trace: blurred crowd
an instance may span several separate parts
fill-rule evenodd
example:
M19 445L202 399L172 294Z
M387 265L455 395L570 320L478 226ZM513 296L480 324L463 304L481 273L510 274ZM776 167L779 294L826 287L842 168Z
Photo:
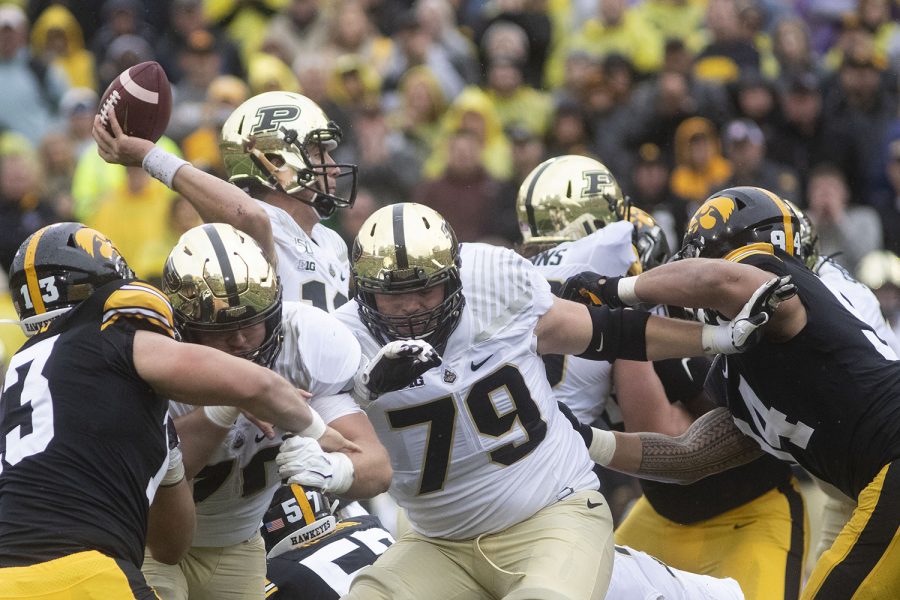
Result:
M354 207L328 223L350 242L361 222L380 205L409 199L429 204L448 219L462 240L514 245L519 237L514 200L524 176L549 155L584 154L607 163L633 202L658 218L676 249L689 216L714 189L743 184L764 186L805 208L818 228L822 250L867 283L885 290L885 310L900 317L898 250L900 246L900 114L897 107L900 72L900 2L872 0L35 0L0 3L0 266L7 271L14 252L27 235L49 222L77 219L110 235L141 277L158 278L169 247L199 219L189 205L141 170L106 164L96 153L90 130L100 95L121 71L142 61L158 60L172 82L174 103L170 126L160 144L213 174L224 175L217 142L223 120L247 97L269 90L299 91L317 102L345 133L334 158L359 165L361 187ZM0 339L15 347L17 333L4 326ZM8 298L2 298L0 316L11 314Z

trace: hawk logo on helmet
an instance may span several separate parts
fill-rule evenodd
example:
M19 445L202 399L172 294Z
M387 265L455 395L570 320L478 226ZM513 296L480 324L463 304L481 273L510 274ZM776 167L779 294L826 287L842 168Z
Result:
M689 232L696 233L700 227L705 230L712 230L718 222L726 223L735 209L735 202L730 198L720 196L707 200L692 219L689 226Z
M117 253L111 241L98 231L85 227L74 232L74 237L75 243L93 258L103 258L110 259Z
M258 109L256 114L257 120L250 132L251 135L260 132L276 130L280 124L296 120L299 116L301 111L299 107L291 105L276 105L274 106L265 106Z

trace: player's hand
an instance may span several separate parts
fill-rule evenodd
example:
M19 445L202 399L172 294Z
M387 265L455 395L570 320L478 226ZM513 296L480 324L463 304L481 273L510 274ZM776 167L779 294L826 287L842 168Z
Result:
M621 308L626 306L618 296L618 283L621 277L609 277L588 271L584 271L567 279L560 290L559 297L568 300L591 306L605 305L611 308Z
M421 340L398 340L387 343L355 377L352 397L364 408L382 394L402 389L412 383L425 372L441 364L441 358L431 345Z
M324 434L315 441L324 450L330 452L361 452L361 448L351 441L346 439L341 433L329 426L328 425Z
M722 325L704 325L702 332L702 342L704 351L708 354L732 354L742 352L756 344L761 337L763 326L768 322L780 303L794 296L797 292L796 286L792 283L790 275L770 279L758 288L739 312L729 323Z
M340 452L325 452L314 439L294 436L284 441L276 458L281 478L291 483L320 488L328 492L343 493L353 484L354 470L353 465L348 456Z
M98 145L98 153L106 162L128 166L141 167L144 158L156 144L148 140L126 135L119 124L114 110L108 110L106 113L109 118L112 135L105 127L99 114L94 117L92 135Z

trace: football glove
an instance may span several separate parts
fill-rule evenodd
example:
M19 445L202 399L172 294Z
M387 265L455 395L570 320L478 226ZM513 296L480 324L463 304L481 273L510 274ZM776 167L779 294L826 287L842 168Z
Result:
M313 438L293 436L288 438L282 444L276 458L279 474L282 479L292 483L319 488L325 491L338 494L346 492L354 481L354 468L350 459L346 454L338 452L325 452Z
M796 286L792 283L790 275L770 279L758 288L736 316L728 323L721 325L703 325L701 337L704 352L708 354L731 354L743 352L757 343L761 337L763 325L767 323L780 303L794 296L797 292Z
M618 287L619 280L623 277L608 277L590 271L586 271L568 278L560 290L559 297L568 300L591 306L605 305L611 308L621 308L628 306L619 298Z
M351 394L361 407L365 408L380 395L405 388L427 371L441 364L441 358L430 344L422 340L398 340L387 343L354 377L354 387Z

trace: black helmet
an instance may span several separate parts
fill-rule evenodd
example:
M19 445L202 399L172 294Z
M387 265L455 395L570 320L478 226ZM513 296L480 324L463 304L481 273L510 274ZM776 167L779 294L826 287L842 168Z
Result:
M112 281L133 278L134 274L112 242L103 234L80 223L66 222L47 226L34 233L23 242L12 261L9 277L10 292L24 332L28 337L38 332L43 326L89 297L96 289Z
M334 501L319 488L305 487L298 484L289 484L281 487L276 491L264 516L261 531L268 558L272 558L326 536L336 531L336 519L333 513L338 501Z
M770 244L793 256L798 255L800 244L800 223L797 216L782 199L770 191L756 187L734 187L717 192L710 196L693 215L684 238L680 255L684 258L727 258L730 253L749 245L759 243Z

